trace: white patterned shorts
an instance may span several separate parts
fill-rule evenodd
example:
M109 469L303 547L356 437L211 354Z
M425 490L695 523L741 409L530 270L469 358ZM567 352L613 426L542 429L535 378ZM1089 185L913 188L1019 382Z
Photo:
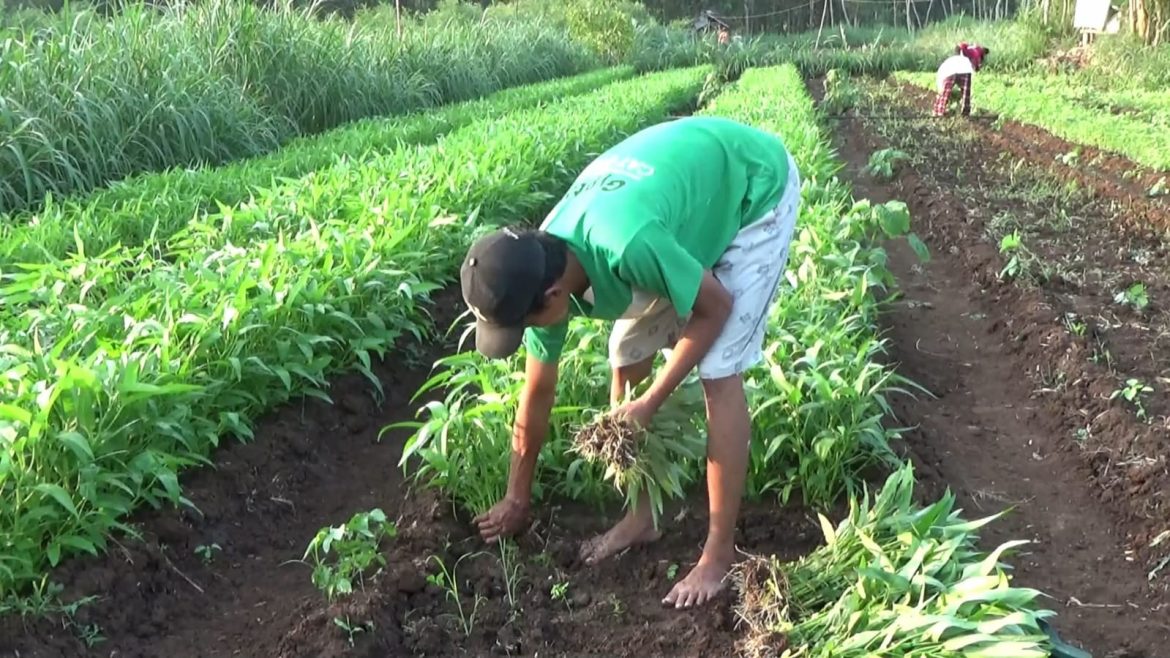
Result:
M732 309L724 328L698 366L700 378L710 380L741 374L762 360L764 338L768 316L786 268L789 249L799 212L801 179L795 161L789 155L789 177L779 203L760 219L740 231L713 268L713 275L726 287L733 297ZM656 298L640 315L617 320L609 339L609 361L613 368L625 367L647 360L657 352L674 346L688 319L680 317L667 300Z

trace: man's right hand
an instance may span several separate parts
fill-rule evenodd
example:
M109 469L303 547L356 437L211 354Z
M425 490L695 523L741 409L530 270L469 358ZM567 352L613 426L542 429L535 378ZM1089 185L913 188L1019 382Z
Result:
M529 518L529 501L512 497L505 497L498 502L489 510L474 519L484 540L489 543L494 543L501 537L508 537L514 535L528 524Z

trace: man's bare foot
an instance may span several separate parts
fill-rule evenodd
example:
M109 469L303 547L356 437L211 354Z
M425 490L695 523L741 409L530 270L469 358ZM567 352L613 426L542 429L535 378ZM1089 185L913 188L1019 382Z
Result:
M726 587L726 577L734 559L709 558L705 552L699 562L682 581L678 582L663 600L663 604L672 605L677 609L683 609L702 606L711 600Z
M643 520L631 515L627 515L607 532L592 538L583 543L580 550L580 557L587 565L593 565L631 546L655 541L661 537L661 532L655 529L649 519Z

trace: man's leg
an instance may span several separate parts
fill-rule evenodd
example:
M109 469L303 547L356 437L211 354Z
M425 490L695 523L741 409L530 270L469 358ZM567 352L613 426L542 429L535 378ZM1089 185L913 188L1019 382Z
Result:
M960 80L959 81L962 86L962 109L961 111L963 116L969 116L971 111L971 88L973 76L969 74L958 76Z
M735 534L738 516L745 485L751 435L750 419L741 374L717 379L703 380L709 429L707 475L710 516L708 534L698 564L667 595L663 602L681 609L702 605L723 589L725 577L735 560Z
M663 603L681 608L703 605L726 586L725 579L735 559L734 539L750 454L751 426L743 384L743 372L763 360L763 345L769 312L774 302L787 265L788 253L800 205L800 182L795 163L790 160L792 172L781 203L767 216L742 231L733 242L732 247L715 266L715 276L736 294L728 323L698 367L707 402L709 528L706 542L698 563L663 599Z
M612 407L616 408L625 401L627 391L641 384L652 372L654 358L658 351L674 341L682 322L669 306L656 304L645 317L634 320L619 321L615 326L610 343L610 354L612 373L610 398ZM662 535L653 525L649 496L643 491L635 507L608 531L584 542L580 550L580 557L587 564L593 565L633 545L655 541Z
M949 76L944 81L942 90L936 98L933 110L934 116L944 116L954 85L954 76Z

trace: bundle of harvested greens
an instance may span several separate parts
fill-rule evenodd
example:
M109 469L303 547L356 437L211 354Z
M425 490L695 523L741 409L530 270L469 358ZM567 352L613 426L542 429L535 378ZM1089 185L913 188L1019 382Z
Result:
M913 473L908 465L891 476L871 504L867 493L861 503L852 502L850 515L835 528L821 517L826 544L798 561L782 563L773 557L754 557L737 566L733 575L741 595L737 613L749 629L739 649L750 658L869 658L876 656L986 657L1047 658L1052 647L1039 623L1053 613L1035 608L1038 591L1011 586L999 559L1003 552L1023 542L1008 542L986 556L977 549L975 530L996 518L962 521L950 493L926 508L918 508L912 501Z
M695 380L681 385L654 417L649 427L641 428L628 419L606 412L594 412L574 435L573 449L589 461L605 467L605 477L624 495L628 509L636 508L641 493L646 492L650 500L654 524L657 529L665 498L682 498L686 485L693 481L699 472L700 461L705 455L705 408L702 388Z

